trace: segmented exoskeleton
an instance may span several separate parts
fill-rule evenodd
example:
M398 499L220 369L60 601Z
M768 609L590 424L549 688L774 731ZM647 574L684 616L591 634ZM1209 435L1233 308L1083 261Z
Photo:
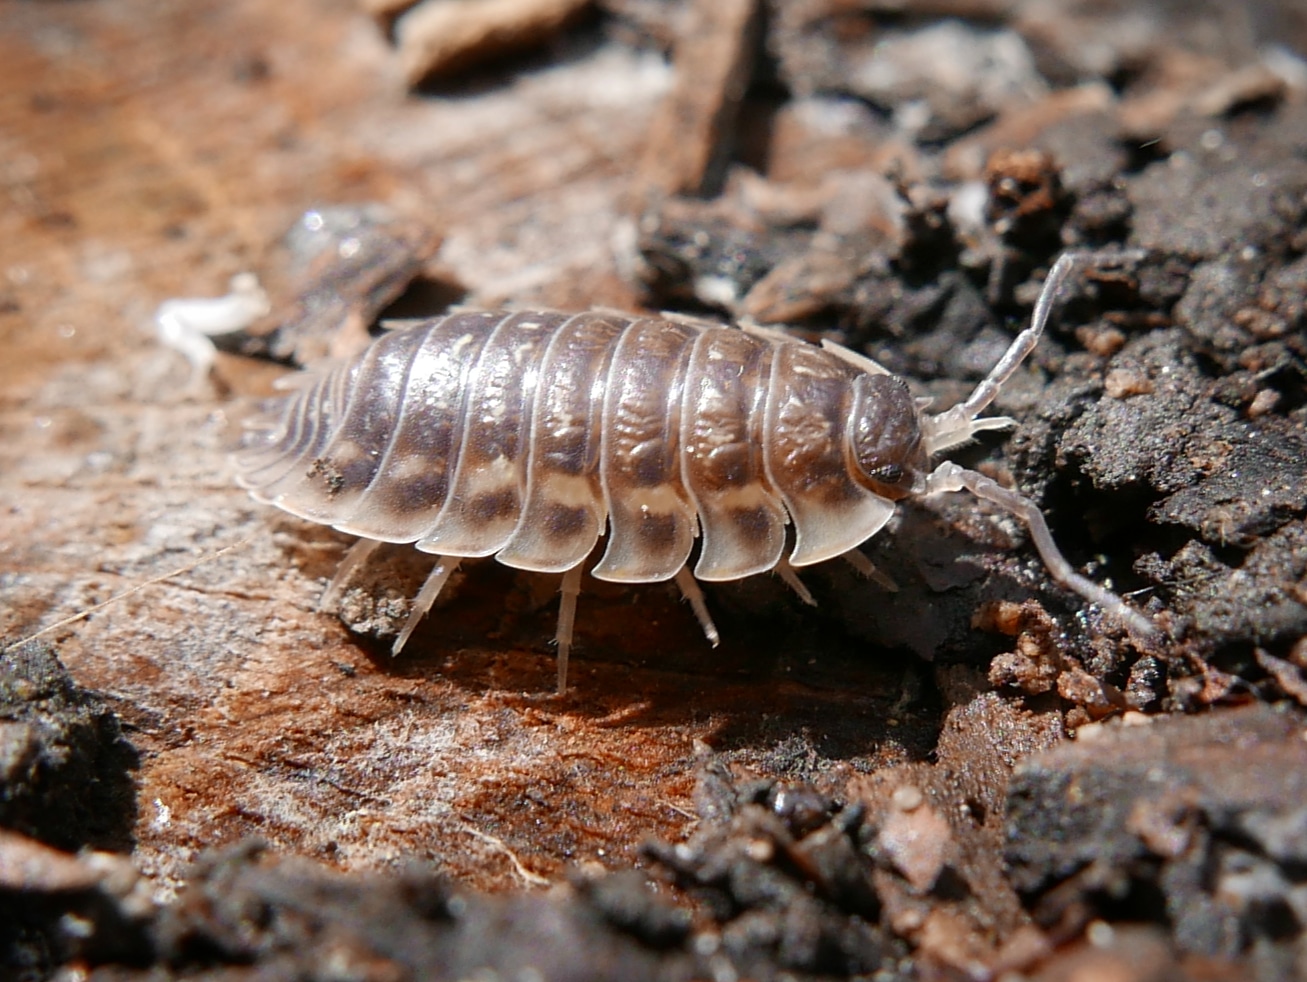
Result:
M607 581L643 583L677 579L714 644L718 638L695 580L724 581L775 570L806 595L792 570L844 554L870 572L857 546L883 529L903 497L966 489L1009 510L1026 523L1053 577L1147 634L1152 625L1110 592L1075 572L1058 551L1037 508L1021 495L946 460L931 471L932 458L986 430L1010 426L1006 417L977 418L1036 343L1074 258L1063 256L1047 278L1031 323L966 401L937 415L923 411L903 380L866 358L832 343L817 347L762 328L729 328L672 316L646 317L605 312L460 312L391 329L354 360L291 377L289 395L254 427L239 478L257 499L361 537L327 592L334 597L352 567L380 542L410 543L440 557L393 649L398 653L461 558L493 555L515 569L565 573L558 630L560 691L564 688L582 565L606 532L606 548L591 575ZM692 577L687 570L698 539Z

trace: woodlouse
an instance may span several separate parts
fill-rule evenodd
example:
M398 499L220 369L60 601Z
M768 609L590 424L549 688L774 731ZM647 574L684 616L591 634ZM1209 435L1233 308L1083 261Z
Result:
M560 692L564 688L582 565L607 529L606 550L591 574L603 580L642 583L676 579L713 643L718 637L695 580L724 581L775 570L806 596L792 569L842 555L871 572L857 546L882 529L903 497L965 489L1008 510L1025 523L1053 578L1146 635L1152 624L1109 591L1076 572L1056 548L1040 511L1023 496L948 460L931 469L934 456L1014 421L1003 417L977 418L1040 339L1055 296L1077 258L1066 253L1046 278L1031 321L966 401L938 414L926 413L903 381L872 361L838 345L814 346L767 329L724 327L674 316L648 317L602 312L458 312L392 329L354 359L289 378L290 393L253 425L239 480L257 499L362 538L342 564L323 601L338 594L352 568L381 542L411 543L439 558L393 648L398 653L462 558L493 555L515 569L564 573L557 636ZM702 539L692 577L686 567L698 537ZM794 526L788 558L786 524Z

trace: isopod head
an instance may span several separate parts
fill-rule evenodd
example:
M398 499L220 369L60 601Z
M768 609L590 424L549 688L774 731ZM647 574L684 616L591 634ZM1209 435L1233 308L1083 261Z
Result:
M896 375L862 375L855 380L855 392L849 436L852 456L856 466L855 472L869 489L887 498L896 499L907 496L924 478L929 462L923 443L918 408L904 381Z

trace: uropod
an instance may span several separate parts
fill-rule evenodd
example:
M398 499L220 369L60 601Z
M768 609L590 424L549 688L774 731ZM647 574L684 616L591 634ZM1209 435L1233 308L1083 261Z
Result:
M1008 511L1025 524L1052 577L1142 635L1153 634L1152 624L1113 593L1074 570L1055 545L1041 512L1028 498L939 456L982 432L1014 425L1009 417L979 417L1038 342L1059 289L1080 256L1067 253L1053 265L1027 327L965 401L940 413L926 413L902 379L853 351L825 341L821 348L768 329L725 327L669 315L650 317L607 312L463 311L395 327L350 361L320 366L282 381L288 391L249 424L245 450L238 458L239 480L256 499L359 537L326 592L323 606L339 595L351 571L381 542L408 543L439 557L392 649L400 651L462 558L492 556L513 568L563 574L557 634L559 690L564 690L583 565L604 535L606 548L590 575L614 583L677 581L714 645L718 639L697 581L727 581L773 570L806 596L793 570L842 555L871 572L858 546L884 528L900 499L963 489Z

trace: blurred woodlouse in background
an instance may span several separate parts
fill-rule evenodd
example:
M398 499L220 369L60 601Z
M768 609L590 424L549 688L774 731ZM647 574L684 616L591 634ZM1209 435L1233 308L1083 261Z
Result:
M644 317L602 312L458 312L392 329L354 359L288 378L289 393L252 424L239 480L255 497L301 517L362 537L342 564L323 601L337 597L351 570L382 542L410 543L439 557L392 649L398 654L462 558L492 555L513 568L564 574L557 634L559 690L564 691L582 566L607 528L606 550L591 575L606 581L644 583L676 579L714 645L718 637L695 579L720 582L774 570L810 602L793 569L843 555L871 574L875 572L857 547L884 527L901 498L963 489L1003 507L1025 523L1052 577L1144 635L1154 632L1150 622L1109 591L1075 572L1056 547L1040 511L1024 496L947 460L930 469L934 456L1014 421L1003 417L977 418L1037 343L1055 297L1078 257L1066 253L1047 277L1030 323L966 401L938 414L926 413L902 380L868 359L833 343L817 347L767 329L724 327L672 316ZM692 577L687 566L697 538L702 539ZM793 524L792 548L787 558L787 524Z

